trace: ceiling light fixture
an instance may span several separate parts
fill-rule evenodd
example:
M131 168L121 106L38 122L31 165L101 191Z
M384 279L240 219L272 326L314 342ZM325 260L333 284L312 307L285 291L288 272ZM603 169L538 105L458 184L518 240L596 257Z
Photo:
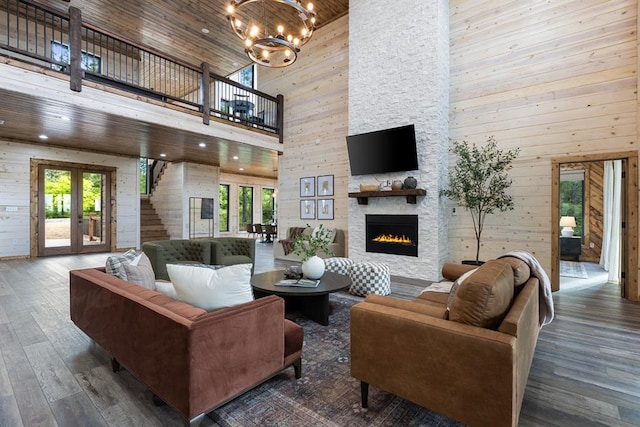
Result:
M43 140L47 140L48 138L48 136L43 134L41 134L40 136L39 134L39 139Z
M227 5L226 16L234 32L244 43L244 49L251 60L258 64L270 67L284 67L292 64L296 59L301 47L309 41L316 27L316 13L311 2L305 8L299 0L233 0ZM293 22L300 21L301 26L297 34L280 23L270 28L267 16L268 11L271 20L282 19L286 22ZM260 3L262 7L245 7L252 3ZM292 16L292 20L286 20L287 16Z
M206 143L202 142L200 142L199 145L199 147L203 148L206 147Z

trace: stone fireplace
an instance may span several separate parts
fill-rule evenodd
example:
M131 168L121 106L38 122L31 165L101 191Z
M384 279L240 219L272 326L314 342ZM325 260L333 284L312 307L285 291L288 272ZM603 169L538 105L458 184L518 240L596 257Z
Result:
M449 81L449 3L443 0L428 3L421 0L406 0L401 7L390 8L383 0L350 0L349 8L348 134L352 135L411 124L415 126L419 170L369 175L349 175L348 192L359 192L361 185L383 184L413 176L418 182L417 188L426 191L412 203L402 195L384 194L368 198L368 204L360 204L352 197L348 204L348 255L351 259L385 263L390 267L391 275L429 281L440 280L441 266L447 260L448 228L448 210L444 201L439 195L447 180L449 156ZM366 218L370 216L411 216L416 218L416 245L368 242ZM420 28L419 36L406 38L406 28ZM384 29L377 25L382 19L385 23ZM399 235L410 233L402 230Z
M397 255L413 256L418 257L418 215L366 215L366 234L365 238L366 244L366 252L381 253Z

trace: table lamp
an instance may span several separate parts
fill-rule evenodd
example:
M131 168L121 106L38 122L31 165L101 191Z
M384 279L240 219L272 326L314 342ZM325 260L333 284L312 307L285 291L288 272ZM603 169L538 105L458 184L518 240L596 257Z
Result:
M573 229L576 225L575 217L571 216L562 216L560 220L560 226L563 227L561 231L562 238L563 237L572 237L574 233Z

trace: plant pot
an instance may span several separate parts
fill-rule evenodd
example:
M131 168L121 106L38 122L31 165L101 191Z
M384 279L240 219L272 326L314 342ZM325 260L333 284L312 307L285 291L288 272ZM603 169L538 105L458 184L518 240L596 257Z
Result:
M303 262L301 266L304 277L310 279L320 279L324 273L325 269L325 264L323 259L319 257L314 255Z

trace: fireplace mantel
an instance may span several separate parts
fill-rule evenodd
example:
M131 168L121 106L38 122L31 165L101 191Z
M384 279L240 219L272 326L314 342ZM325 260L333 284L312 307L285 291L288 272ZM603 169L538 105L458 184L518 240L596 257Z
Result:
M359 205L368 205L368 197L381 197L406 196L406 202L410 204L416 204L417 200L417 196L422 196L426 195L426 190L422 189L404 189L400 190L388 190L376 191L354 192L347 193L349 198L356 198Z

